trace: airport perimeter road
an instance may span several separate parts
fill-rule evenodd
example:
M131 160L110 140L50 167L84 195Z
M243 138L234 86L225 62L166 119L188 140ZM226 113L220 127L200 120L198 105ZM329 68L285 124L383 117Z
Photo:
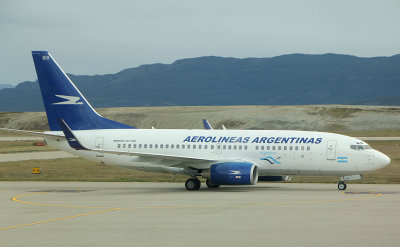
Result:
M53 159L64 158L68 158L77 157L69 153L62 151L49 151L47 152L26 152L16 153L0 154L0 162L10 162L14 161L31 160L42 160Z
M0 137L0 141L43 141L43 137L29 136L25 137L21 137L17 136L18 137Z
M175 246L297 246L397 246L400 240L400 185L365 185L349 184L346 193L337 190L335 184L303 184L261 183L251 187L225 187L215 190L186 191L182 183L93 183L63 182L0 182L0 246L97 246Z
M400 137L355 137L358 139L366 141L372 140L377 141L393 141L400 140Z

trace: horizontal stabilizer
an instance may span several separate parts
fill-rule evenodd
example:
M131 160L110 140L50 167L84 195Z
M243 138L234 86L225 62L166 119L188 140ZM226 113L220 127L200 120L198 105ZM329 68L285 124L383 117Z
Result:
M0 128L0 130L2 130L16 133L20 133L30 135L44 137L64 137L63 135L49 134L50 133L37 132L22 130L11 129L5 128Z

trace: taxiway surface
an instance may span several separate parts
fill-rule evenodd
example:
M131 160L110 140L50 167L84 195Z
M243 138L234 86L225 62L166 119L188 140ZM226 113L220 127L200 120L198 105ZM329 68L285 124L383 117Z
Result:
M337 190L335 184L310 184L260 183L255 186L225 187L215 190L206 189L204 184L200 191L186 191L182 183L94 183L72 182L0 182L0 246L142 246L327 246L396 246L400 240L400 185L373 185L349 184L346 193Z

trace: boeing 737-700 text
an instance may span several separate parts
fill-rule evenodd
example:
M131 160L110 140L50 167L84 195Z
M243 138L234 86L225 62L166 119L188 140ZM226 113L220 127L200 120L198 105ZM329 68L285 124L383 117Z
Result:
M331 133L287 130L214 130L205 119L205 130L173 129L139 129L104 118L97 113L49 53L45 51L33 51L32 54L49 123L50 131L41 133L36 132L6 129L44 137L47 143L52 146L87 159L114 166L145 171L178 174L185 174L191 177L184 183L187 190L199 190L201 183L198 177L204 177L208 188L216 188L221 185L255 185L258 180L296 175L305 176L339 176L338 190L346 189L346 180L360 179L365 172L376 170L389 164L390 160L386 155L370 147L367 143L352 137Z

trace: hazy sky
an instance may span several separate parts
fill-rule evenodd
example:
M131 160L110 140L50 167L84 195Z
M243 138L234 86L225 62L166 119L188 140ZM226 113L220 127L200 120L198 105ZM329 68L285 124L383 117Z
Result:
M317 0L238 1L232 0L203 0L199 1L183 0L157 0L102 1L68 0L64 1L46 0L0 0L0 83L9 83L14 84L26 80L37 80L31 55L32 50L49 50L66 72L77 74L99 74L114 73L126 68L152 63L169 63L182 58L212 55L230 57L270 57L291 53L321 54L326 53L350 54L363 57L388 56L400 53L400 0L372 0L333 0L329 1Z

